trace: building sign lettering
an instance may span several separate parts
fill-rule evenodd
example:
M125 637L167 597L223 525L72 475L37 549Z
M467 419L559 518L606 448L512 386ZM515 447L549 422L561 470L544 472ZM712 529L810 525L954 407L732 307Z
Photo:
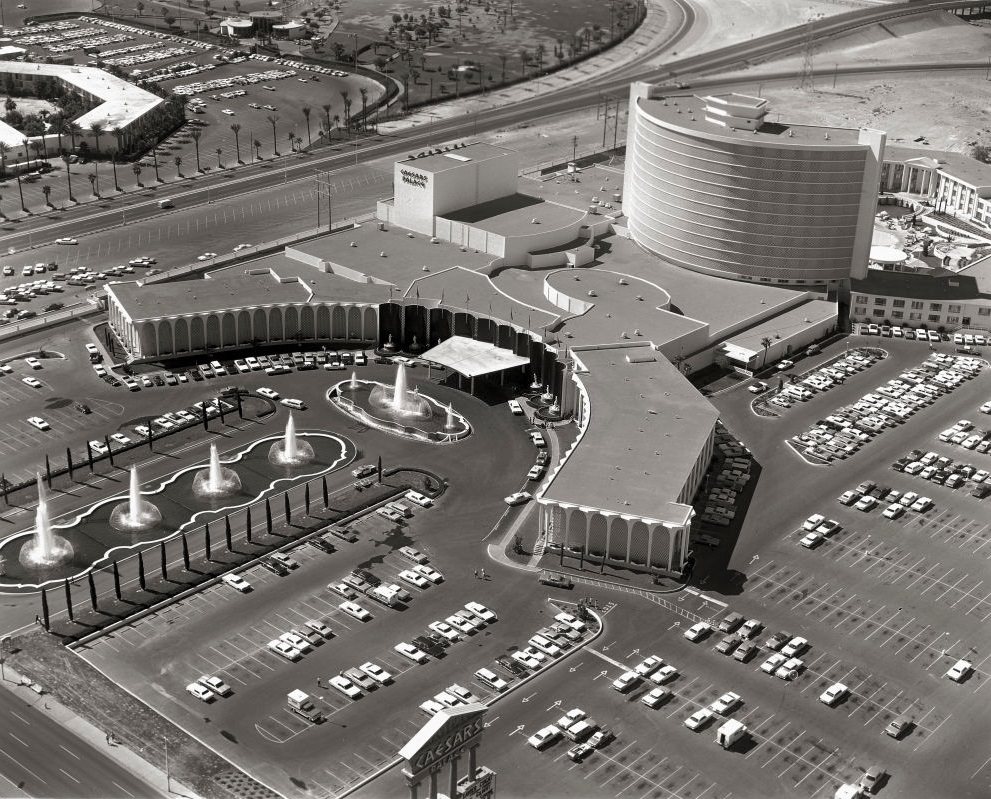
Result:
M402 181L413 186L421 188L425 188L428 180L428 176L408 169L401 169L400 173Z
M411 765L415 771L419 772L428 767L444 760L448 756L463 749L466 743L477 736L482 732L484 724L482 717L478 717L443 740L432 744L417 754Z

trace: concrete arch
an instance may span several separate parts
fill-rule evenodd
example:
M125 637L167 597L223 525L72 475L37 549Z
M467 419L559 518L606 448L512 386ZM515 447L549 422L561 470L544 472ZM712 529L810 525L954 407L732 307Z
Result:
M651 551L651 566L655 566L667 569L670 568L669 557L669 553L672 542L672 531L662 525L657 525L653 531L653 541Z
M174 351L178 353L189 352L189 330L186 318L177 318L174 324Z
M323 305L318 307L316 314L316 337L320 339L326 339L328 340L332 338L331 329L331 309L327 306Z
M313 306L305 305L300 311L299 329L304 339L310 340L318 338L316 330L315 313Z
M355 306L351 306L347 312L347 329L349 339L360 339L362 334L362 318L361 309Z
M251 313L245 310L241 310L237 316L237 343L242 344L249 343L252 338L252 334Z
M650 542L650 537L647 525L642 520L636 520L631 523L629 556L629 560L634 563L644 565L648 565Z
M233 312L225 312L222 317L221 322L221 334L222 346L227 347L235 346L238 343L236 327L235 316Z
M601 514L592 512L590 515L588 529L588 553L599 558L606 554L607 548L607 534L606 519Z
M346 337L346 310L342 305L337 305L333 307L332 316L332 340L344 341Z
M256 309L253 316L252 340L258 340L263 342L268 340L268 322L266 312L262 309Z
M364 341L376 341L378 327L377 314L374 307L367 307L364 311L364 321L362 337Z
M296 307L292 306L285 309L284 316L284 336L287 341L294 340L300 331L299 320L299 314Z
M628 526L626 521L618 516L615 516L608 520L608 554L611 559L627 561L629 555L628 546Z
M269 340L274 341L280 341L284 340L284 319L282 310L279 308L272 308L269 314Z
M585 538L587 523L586 517L583 512L572 509L563 509L562 512L563 539L566 547L576 549L584 549L586 542Z
M203 318L199 317L193 317L190 324L190 351L196 351L204 349L205 339Z
M168 355L174 353L174 346L172 324L170 320L163 320L158 323L158 355Z
M207 347L212 349L221 347L220 320L215 314L211 314L207 317L205 342Z
M139 334L140 350L143 357L154 356L158 354L158 349L155 325L153 322L145 322L140 325L138 332Z

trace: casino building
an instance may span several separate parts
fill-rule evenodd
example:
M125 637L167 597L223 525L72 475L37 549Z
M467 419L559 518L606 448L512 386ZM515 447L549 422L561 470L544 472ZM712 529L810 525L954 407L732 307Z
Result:
M879 131L796 125L770 119L768 100L733 93L707 96L668 94L645 82L631 85L624 194L624 208L631 237L642 247L681 267L726 278L779 285L833 285L865 273L886 134Z
M201 280L116 282L106 285L109 322L132 361L203 357L280 345L323 344L335 347L385 348L447 367L448 380L474 393L483 380L493 392L503 383L541 386L576 425L577 433L536 495L538 524L550 545L628 568L666 574L680 574L689 556L693 501L710 462L718 413L685 376L722 358L747 370L766 352L759 340L772 337L774 357L782 357L835 330L838 306L817 286L784 286L732 281L649 254L637 242L637 228L620 207L619 176L609 171L539 180L520 177L516 152L481 143L415 154L395 164L393 196L378 203L376 219L290 246L279 252L210 271Z

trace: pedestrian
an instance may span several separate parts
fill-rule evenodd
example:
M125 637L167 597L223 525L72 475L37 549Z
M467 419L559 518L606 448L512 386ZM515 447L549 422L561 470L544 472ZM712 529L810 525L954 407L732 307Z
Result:
M477 579L479 578L479 573L478 569L475 569L474 572L474 578Z
M481 579L485 580L486 578L485 570L483 568L480 573Z
M107 732L106 735L106 742L109 746L111 743L111 736L109 732Z

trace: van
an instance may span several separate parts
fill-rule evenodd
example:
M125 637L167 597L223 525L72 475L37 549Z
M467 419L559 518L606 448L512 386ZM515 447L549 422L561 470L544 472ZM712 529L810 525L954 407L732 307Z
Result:
M168 199L158 200L158 209L166 209L173 208L174 204L172 200Z
M728 720L718 728L715 740L722 748L727 749L747 733L747 727L739 721L733 720Z
M586 720L582 720L564 730L564 734L572 741L576 743L582 743L594 734L597 729L596 725Z
M301 400L297 399L290 398L286 398L281 400L281 404L286 407L297 410L301 410L305 409L305 405Z
M412 518L413 514L409 506L397 501L392 501L394 502L387 503L386 507L394 511L404 518Z

